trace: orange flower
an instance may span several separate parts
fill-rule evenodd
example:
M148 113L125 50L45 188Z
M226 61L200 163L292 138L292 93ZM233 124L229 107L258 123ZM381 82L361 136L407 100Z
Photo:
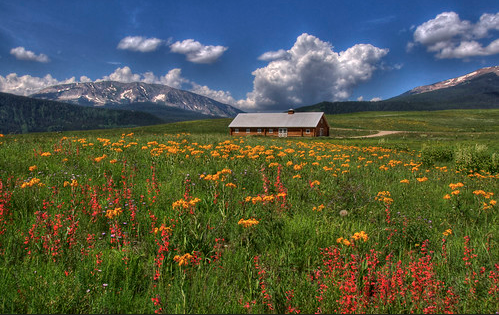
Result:
M358 240L362 239L365 243L368 239L368 235L363 231L359 232L356 232L352 237L353 239Z
M239 225L243 225L245 227L251 227L251 226L259 224L259 223L260 222L255 219L247 219L249 220L240 219L238 223Z
M326 207L322 204L317 207L314 206L312 210L315 211L321 211Z
M105 216L110 219L111 219L116 216L118 216L123 212L122 208L116 208L114 209L110 209L106 211L106 215Z
M189 261L193 256L191 254L187 253L181 256L177 255L173 258L174 261L179 263L179 266L188 265Z
M452 190L455 190L460 187L463 187L464 185L463 183L459 182L460 183L452 184L454 183L449 184L449 188Z

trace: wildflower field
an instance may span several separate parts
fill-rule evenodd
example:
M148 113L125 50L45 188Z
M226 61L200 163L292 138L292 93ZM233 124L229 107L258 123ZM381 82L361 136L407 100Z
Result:
M331 138L297 139L228 136L225 129L219 133L158 132L162 127L156 127L147 133L147 128L99 132L0 136L0 312L5 313L494 313L499 311L498 207L499 177L494 163L483 169L446 156L427 144L420 149L406 148L401 140L393 140L386 146L378 140L350 142Z

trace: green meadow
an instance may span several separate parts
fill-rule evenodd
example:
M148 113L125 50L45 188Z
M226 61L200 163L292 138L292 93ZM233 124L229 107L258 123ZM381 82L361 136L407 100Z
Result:
M200 120L136 128L0 136L0 313L495 313L499 310L498 200L499 188L499 110L454 110L429 112L372 112L326 116L332 128L329 138L297 138L231 137L228 132L229 119ZM384 137L359 138L381 130L401 131Z

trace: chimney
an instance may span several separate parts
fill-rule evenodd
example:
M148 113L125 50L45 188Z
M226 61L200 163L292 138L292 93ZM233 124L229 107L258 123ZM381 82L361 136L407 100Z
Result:
M288 109L288 114L294 114L295 110L294 112L294 109Z

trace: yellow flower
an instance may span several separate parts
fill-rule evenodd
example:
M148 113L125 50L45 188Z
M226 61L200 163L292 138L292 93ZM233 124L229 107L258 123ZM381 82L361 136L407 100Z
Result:
M41 156L46 157L52 156L51 155L51 153L49 152L43 152L41 155Z
M367 234L363 231L355 233L352 237L354 240L358 240L362 239L365 243L368 239L368 238Z
M445 237L446 236L453 234L452 233L452 229L448 229L446 230L442 233Z
M119 215L123 212L122 208L118 208L120 207L113 209L108 209L105 216L110 219Z
M154 233L157 234L159 232L166 231L167 233L171 233L172 231L173 230L169 227L167 227L163 224L159 227L161 228L156 228L154 229Z
M185 254L181 256L177 255L173 258L174 261L179 263L179 266L188 265L189 261L193 256L188 253Z
M382 192L378 192L377 197L376 195L375 200L380 201L381 201L386 204L390 204L393 203L393 199L389 197L391 197L391 195L389 191L380 191Z
M447 194L442 198L447 200L451 199L451 196L449 194Z
M427 177L423 177L421 178L417 178L418 182L423 182L428 180L428 178Z
M31 172L37 169L37 167L38 166L34 165L29 167L29 171L31 171Z
M477 196L481 195L487 199L490 199L494 194L492 192L488 192L488 193L482 190L476 190L472 192L474 193L473 194L477 195Z
M115 159L113 159L109 161L112 165L113 164L117 163L117 160Z
M254 219L243 220L245 219L240 219L238 223L238 225L243 225L245 227L251 227L251 226L259 224L259 223L260 222L253 218Z
M94 161L98 163L100 162L108 156L105 154L99 157L95 158L94 157Z
M461 192L459 190L455 190L450 193L453 195L457 195Z
M21 186L21 188L31 187L35 185L39 185L37 186L41 187L45 185L39 181L41 180L39 179L35 177L36 178L33 178L29 181L28 182L24 182Z
M188 209L193 207L200 201L202 201L198 198L196 197L193 199L188 201L181 199L176 201L172 203L172 208L174 209L179 208Z
M400 181L400 183L404 183L409 184L409 180L408 179L404 179Z
M310 187L313 187L317 185L317 186L321 184L320 183L318 180L315 180L310 183Z
M452 184L454 183L449 184L449 188L452 190L456 190L457 188L465 186L464 185L464 184L460 182L459 182L455 184Z
M315 211L321 211L326 207L322 204L317 207L314 206L312 210Z

